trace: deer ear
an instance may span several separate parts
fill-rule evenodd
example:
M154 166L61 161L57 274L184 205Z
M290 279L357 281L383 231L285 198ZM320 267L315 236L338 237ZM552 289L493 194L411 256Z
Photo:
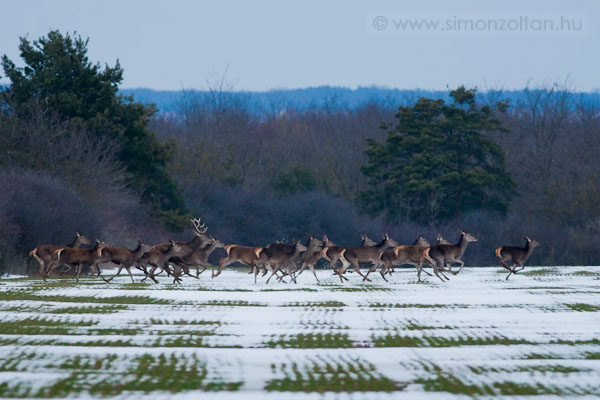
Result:
M81 236L79 232L76 232L76 236L79 237Z
M461 229L459 229L459 233L463 235L466 234L464 233L466 232Z
M524 235L524 239L529 242L530 241L532 240L528 237L526 235L525 237Z

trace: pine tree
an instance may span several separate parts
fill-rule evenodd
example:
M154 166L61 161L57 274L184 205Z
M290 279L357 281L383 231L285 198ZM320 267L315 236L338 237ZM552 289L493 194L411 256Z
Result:
M118 60L113 68L106 65L103 70L99 64L90 62L87 55L88 40L84 40L79 36L64 35L57 31L51 31L47 36L31 42L26 38L21 37L19 47L25 66L19 69L5 54L2 58L3 73L10 79L10 85L0 91L0 100L5 108L11 108L10 112L22 118L27 118L28 103L41 100L50 109L72 124L85 127L87 132L115 140L119 143L118 157L126 169L128 185L140 194L143 201L151 205L154 215L161 218L172 228L182 227L186 212L185 203L178 187L168 174L165 168L173 155L173 143L161 144L154 133L148 129L149 118L157 111L154 107L135 102L131 96L118 95L118 87L124 76Z
M448 105L445 101L421 98L412 106L401 106L397 112L395 124L382 124L381 128L386 132L385 144L372 139L368 140L366 152L368 160L361 170L368 177L369 189L359 192L359 199L366 209L394 221L409 219L425 222L452 218L466 212L481 209L502 213L506 212L512 197L515 193L515 185L506 169L504 152L496 143L483 134L487 131L507 132L492 109L485 105L478 105L475 100L476 90L468 90L462 86L450 92L452 103ZM507 103L498 103L497 112L506 111Z

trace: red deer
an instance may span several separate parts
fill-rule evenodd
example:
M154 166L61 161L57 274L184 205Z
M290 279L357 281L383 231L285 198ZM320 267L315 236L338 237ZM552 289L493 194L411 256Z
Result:
M477 241L476 237L470 234L460 230L460 238L458 244L454 245L450 244L441 244L432 246L424 251L424 260L419 264L418 279L420 282L420 276L425 259L433 265L434 273L440 280L445 281L439 276L439 271L445 271L444 266L447 265L449 271L454 275L458 274L464 266L464 261L461 259L467 247L468 243ZM451 263L457 263L461 265L457 272L453 272L451 269Z
M385 277L385 273L387 272L391 274L395 265L401 265L405 264L412 265L418 268L419 265L424 256L423 253L430 246L426 239L421 235L419 235L413 245L405 245L397 246L390 250L386 250L382 256L382 261L384 266L380 272L384 280L388 281ZM429 275L431 275L427 271L423 271Z
M226 257L220 259L219 267L216 273L213 273L212 278L219 276L223 268L233 263L238 262L245 264L254 268L254 263L259 257L263 249L262 247L252 247L232 244L224 246L224 248L227 253Z
M307 247L298 240L294 240L290 250L290 245L283 245L279 243L274 243L263 248L258 259L254 263L255 282L256 282L257 266L262 265L272 273L267 280L267 285L271 278L276 275L281 268L286 267L287 272L295 283L295 278L293 275L293 270L297 265L300 260L301 253L306 251ZM284 277L281 275L280 280Z
M189 267L196 266L196 274L195 278L198 278L200 274L206 270L209 265L214 272L213 265L208 262L209 257L215 249L224 247L224 243L212 237L206 246L207 247L198 248L191 254L182 259L180 258L171 259L170 261L178 266L182 272L189 276L194 276L189 273ZM199 270L201 266L203 270Z
M74 241L69 245L50 245L52 244L41 245L32 250L29 255L34 257L39 264L39 274L45 282L46 278L61 264L56 264L58 260L56 250L66 247L75 248L79 248L83 245L90 244L90 240L77 232Z
M180 245L171 239L169 245L165 250L163 246L157 247L158 245L153 246L151 250L143 256L142 260L140 260L140 264L147 264L152 266L151 271L147 273L145 278L142 281L149 277L151 279L156 283L159 283L155 278L154 272L157 269L166 270L169 259L181 253L182 249ZM174 282L178 282L181 280L176 276Z
M539 246L540 243L526 236L523 237L526 241L525 247L521 248L522 247L502 246L497 248L495 252L496 256L500 259L500 264L506 269L510 271L506 279L507 281L511 274L517 274L517 272L524 269L524 264L531 255L535 247ZM507 264L512 262L512 268ZM519 270L516 266L520 266Z
M314 237L307 233L308 239L307 245L307 249L302 255L301 260L300 267L296 276L299 276L306 268L310 269L315 277L318 283L319 281L314 267L321 257L321 252L324 248L325 242Z
M368 278L369 273L375 270L382 265L381 256L386 249L391 246L396 246L399 244L386 233L380 243L374 246L360 247L349 247L340 255L343 265L338 271L339 275L343 274L350 265L354 267L354 270L366 280L370 281ZM363 275L360 270L360 263L364 263L375 264L369 270L366 275Z
M68 247L60 248L55 251L58 259L57 263L66 265L70 267L76 266L76 282L79 282L79 277L82 271L83 267L91 267L92 272L96 272L98 277L100 276L100 270L96 267L99 260L98 251L99 248L107 244L97 239L96 238L96 243L93 249L77 249Z
M105 246L101 247L96 251L99 257L98 264L106 262L113 262L119 266L117 273L108 279L102 278L108 283L117 276L118 276L125 267L131 279L132 283L135 283L131 270L131 266L135 266L144 255L152 250L151 246L143 243L138 239L138 246L133 250L112 246Z

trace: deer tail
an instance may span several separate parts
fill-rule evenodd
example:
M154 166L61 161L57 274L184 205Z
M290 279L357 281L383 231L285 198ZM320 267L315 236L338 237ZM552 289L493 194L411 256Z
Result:
M224 249L227 253L228 258L230 253L231 248L232 248L236 245L231 244L229 245L224 246Z
M258 248L255 248L254 251L256 258L259 258L261 253L263 249L262 247Z
M435 261L431 258L430 253L431 247L429 247L425 249L423 253L423 257L433 266L435 266Z
M57 257L59 260L62 252L65 248L61 248L56 250L55 251L56 255L57 253Z
M37 256L37 252L38 248L37 247L35 248L31 251L29 252L29 256L37 257L35 256Z
M501 246L496 249L495 253L498 258L502 258L501 255L501 251L502 253L503 246Z

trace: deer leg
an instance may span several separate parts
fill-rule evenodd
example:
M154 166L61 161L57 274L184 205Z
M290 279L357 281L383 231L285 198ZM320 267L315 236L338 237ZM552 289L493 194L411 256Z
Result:
M310 268L317 282L320 283L319 279L318 278L313 264L309 264L309 268Z
M379 266L379 264L374 264L367 272L366 276L364 277L368 277L368 275L372 272L376 271Z
M460 259L455 260L453 261L460 264L458 271L454 272L453 271L453 275L458 275L456 274L460 273L464 266L464 261Z
M433 268L434 274L443 282L445 282L443 278L439 275L438 271L438 267L439 265L443 265L444 262L437 259L434 259L436 265Z
M122 270L125 267L121 264L120 263L119 268L116 274L107 279L103 277L102 278L106 283L110 283L110 281L120 274ZM129 271L129 272L131 276L131 271ZM132 279L133 281L133 278Z
M221 258L219 263L219 267L216 273L213 273L212 278L219 276L223 268L234 262L228 259L230 258Z
M388 282L388 281L385 276L385 271L388 270L384 267L382 267L382 270L381 268L380 273L383 279L387 282Z

